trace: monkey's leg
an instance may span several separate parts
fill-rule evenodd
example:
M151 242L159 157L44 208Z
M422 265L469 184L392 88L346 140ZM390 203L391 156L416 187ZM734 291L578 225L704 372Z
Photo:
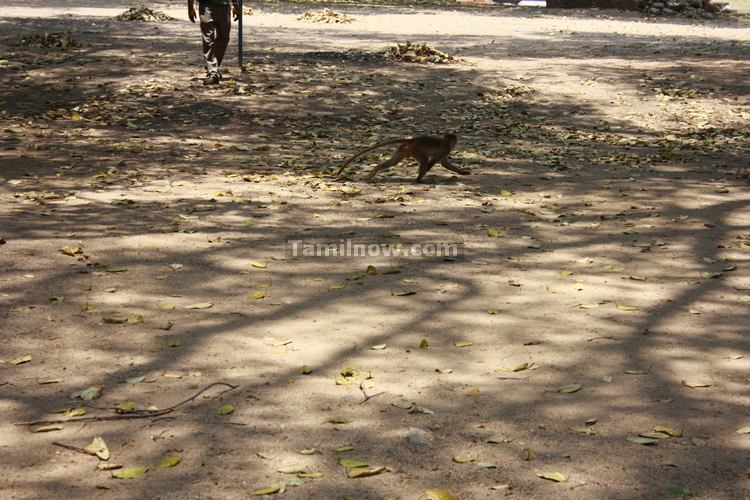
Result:
M449 162L447 156L446 158L441 159L440 164L446 168L461 175L469 175L471 172L468 170L462 169L455 166Z
M418 175L415 181L417 183L421 183L423 178L426 174L435 164L435 160L430 160L427 156L419 154L421 155L415 155L415 159L419 160L419 168Z
M396 150L390 158L375 167L370 174L367 179L368 182L372 182L376 174L380 171L390 167L394 166L400 162L405 158L404 154L400 150Z

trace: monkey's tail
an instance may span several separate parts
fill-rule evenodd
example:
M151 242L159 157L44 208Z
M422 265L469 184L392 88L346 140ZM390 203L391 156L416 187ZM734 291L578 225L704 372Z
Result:
M381 142L374 145L357 153L345 161L336 173L336 176L339 177L342 173L345 168L354 160L364 154L373 150L387 145L406 142L409 139L400 138L398 139L393 139Z

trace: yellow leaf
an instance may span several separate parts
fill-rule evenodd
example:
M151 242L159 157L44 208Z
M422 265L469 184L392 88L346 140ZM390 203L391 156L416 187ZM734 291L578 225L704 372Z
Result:
M699 381L690 381L683 380L682 385L692 388L702 388L711 387L711 385L712 384Z
M57 424L51 424L49 425L43 425L34 429L33 432L37 433L42 432L49 432L53 431L62 430L64 426Z
M252 263L251 261L251 266L255 268L264 269L268 266L267 265L265 262L257 261L253 261Z
M473 454L467 454L465 455L457 455L453 456L452 460L457 463L462 463L460 464L473 462L477 460L477 455Z
M619 304L616 304L617 309L624 311L638 311L639 309L638 307L617 303Z
M475 397L479 395L480 393L480 388L476 387L474 387L465 391L465 395L468 397Z
M385 470L385 467L382 466L378 467L371 467L353 468L347 470L347 477L352 478L366 477L379 474Z
M146 474L150 470L146 467L133 467L112 473L112 477L120 479L131 479L140 477Z
M286 486L286 482L281 481L267 488L259 489L252 492L251 495L257 496L268 495L279 493L284 493Z
M537 477L549 480L556 482L565 482L569 479L565 475L559 472L536 472Z
M60 252L66 255L70 256L74 256L80 254L82 254L82 250L80 246L74 247L68 246L66 245L59 249Z
M110 457L110 451L102 437L95 437L90 444L85 447L84 450L88 454L96 456L102 460L108 460Z
M370 347L370 349L375 350L383 350L387 348L386 344L377 344L379 345L374 345Z
M32 356L30 355L26 355L19 357L12 360L10 364L17 365L18 365L30 362L32 360Z
M120 411L119 412L123 413L133 411L136 407L135 403L133 402L127 402L116 405L116 409Z
M672 437L682 437L683 431L680 429L659 425L652 427L655 432L665 433Z
M469 341L454 341L454 346L459 348L466 347L473 345L473 343Z
M353 459L342 459L338 461L340 465L346 468L359 468L368 467L369 465L367 462L359 460Z
M223 416L226 415L233 413L235 410L235 406L232 404L225 404L218 409L218 413Z
M171 455L161 459L161 460L154 465L154 468L169 468L173 467L177 465L182 461L182 457L179 455Z
M249 294L248 298L252 300L257 300L264 299L266 296L266 292L262 290L259 290Z
M442 489L427 489L424 493L420 500L459 500L459 497L452 495L448 490Z

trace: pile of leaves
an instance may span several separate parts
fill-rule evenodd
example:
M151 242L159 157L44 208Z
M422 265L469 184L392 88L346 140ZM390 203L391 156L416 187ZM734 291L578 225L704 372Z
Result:
M72 47L79 47L80 45L71 35L70 33L43 33L41 34L34 34L21 38L17 44L18 45L36 48L55 48L66 49Z
M148 22L167 22L175 19L160 11L152 9L144 5L141 5L137 7L132 7L115 17L117 20L131 22L135 21Z
M405 62L442 64L456 62L457 58L431 47L424 43L413 44L407 41L405 44L398 44L387 49L382 56L386 59Z
M693 18L703 18L710 19L714 17L720 10L717 6L712 4L710 0L640 0L639 5L642 10L654 16L683 16Z
M326 8L322 11L316 12L307 11L297 17L297 20L331 24L341 24L350 23L355 20L351 17L346 15L332 10L333 9Z

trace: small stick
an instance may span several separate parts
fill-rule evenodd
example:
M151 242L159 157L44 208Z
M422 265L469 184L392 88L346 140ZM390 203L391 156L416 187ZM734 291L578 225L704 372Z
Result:
M222 382L215 382L205 387L190 397L170 407L160 410L151 411L145 410L117 415L101 416L93 416L65 419L43 420L28 422L18 422L14 425L24 425L28 426L52 424L86 421L104 421L121 420L158 417L172 412L184 405L194 400L209 389L215 386L222 385L229 388L218 394L219 396L223 394L239 387L238 385L234 385Z
M364 396L364 400L359 403L361 405L365 403L369 400L375 397L385 393L387 391L383 391L372 395L368 395L363 385L362 381L359 385L359 387Z
M81 448L73 446L58 442L52 442L52 444L61 447L80 453L85 454L89 454L82 448Z

